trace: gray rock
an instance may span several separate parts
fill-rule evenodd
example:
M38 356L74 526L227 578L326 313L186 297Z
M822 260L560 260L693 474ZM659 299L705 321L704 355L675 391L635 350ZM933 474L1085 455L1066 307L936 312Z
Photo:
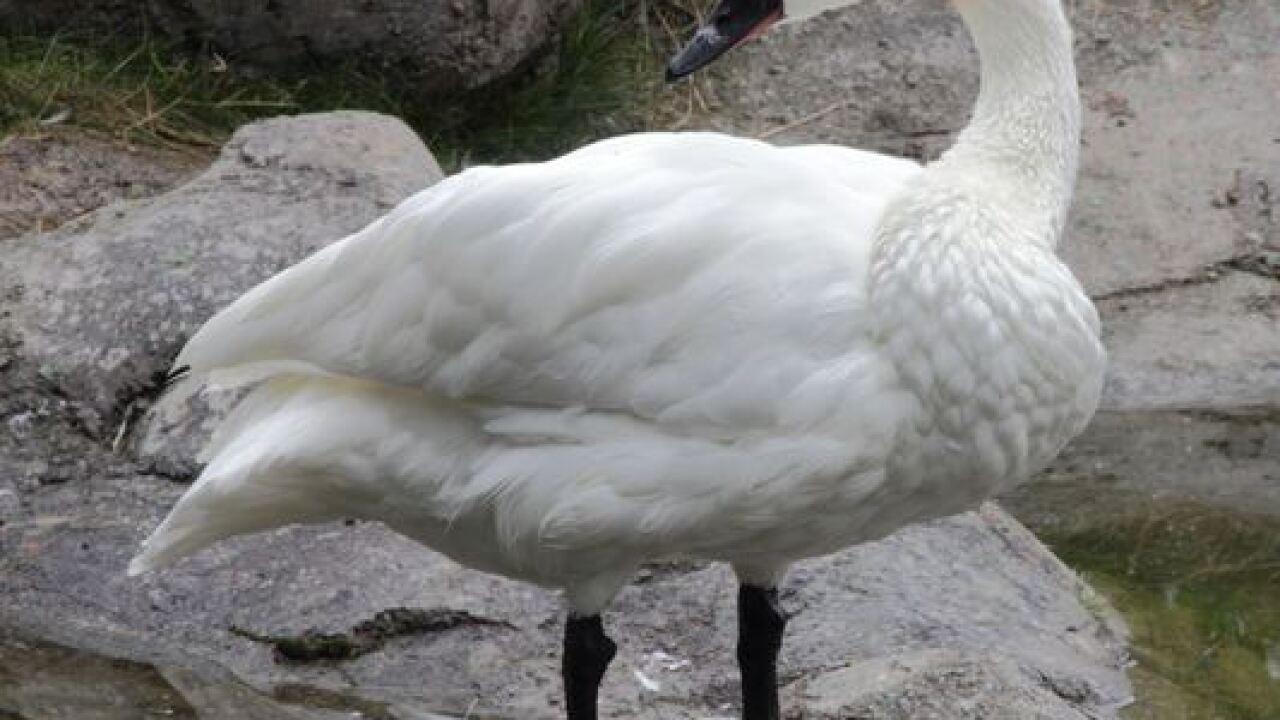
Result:
M18 353L30 380L72 408L84 432L102 442L119 444L121 426L141 419L160 380L184 341L206 318L253 285L325 245L367 224L410 194L442 177L438 165L409 128L392 118L358 111L268 120L237 131L212 167L181 188L151 201L110 206L46 234L9 242L0 256L0 284L10 295L0 333ZM136 442L164 473L189 474L194 450L208 428L208 414L196 408L151 421Z
M1025 670L1007 658L996 654L958 652L951 650L928 650L898 654L849 664L800 681L788 689L805 710L787 715L798 720L842 720L853 718L872 720L916 720L924 718L963 718L977 720L1036 720L1066 717L1084 717L1070 708L1069 702L1078 702L1094 691L1086 684L1070 684L1060 688L1055 679L1043 678L1039 684L1026 683Z
M1226 268L1204 272L1192 282L1177 281L1149 289L1119 293L1097 299L1104 318L1104 339L1111 363L1104 396L1104 408L1116 411L1227 408L1266 406L1280 408L1280 283L1278 279Z
M0 527L0 535L21 551L4 561L12 582L0 596L0 625L22 636L158 666L165 678L186 677L206 695L183 693L189 703L208 695L225 704L280 696L289 687L306 698L340 698L349 708L375 703L406 719L419 713L506 718L557 717L561 608L551 593L466 570L376 526L298 528L230 541L163 573L136 580L121 574L130 552L179 489L152 478L83 479L89 495L69 484L45 496L26 525ZM798 565L785 587L783 603L793 614L782 659L783 690L793 717L847 717L851 707L871 717L984 717L983 708L1027 708L1030 717L1066 719L1111 717L1128 698L1122 632L1090 590L1015 522L993 506L972 514L903 531L884 541ZM736 699L734 580L724 566L655 568L622 593L606 621L622 648L602 688L603 717L733 717ZM264 634L297 634L306 629L342 632L380 609L399 606L455 608L509 623L515 627L467 627L394 639L380 650L342 663L281 664L264 645L230 632L236 626ZM222 667L256 690L250 693L215 672ZM89 513L95 523L61 519L69 511ZM840 669L858 684L831 680Z
M511 72L546 46L580 4L579 0L499 0L475 1L367 0L154 0L145 4L115 0L0 0L0 26L33 24L59 30L71 25L103 30L140 32L143 28L176 39L209 44L234 63L246 63L268 68L300 67L319 61L330 64L356 62L397 75L424 95L477 87Z

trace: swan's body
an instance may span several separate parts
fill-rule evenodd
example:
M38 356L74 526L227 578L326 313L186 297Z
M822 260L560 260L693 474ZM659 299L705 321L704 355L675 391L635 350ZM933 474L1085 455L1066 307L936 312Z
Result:
M222 426L206 452L209 465L130 566L134 572L158 567L223 537L282 525L353 516L375 519L472 567L565 589L574 614L597 615L643 560L680 554L730 561L746 583L771 587L790 562L882 536L908 523L962 511L1044 465L1089 420L1098 400L1103 364L1095 309L1054 253L1074 176L1079 121L1068 33L1056 0L957 0L984 56L983 90L973 122L945 158L930 166L836 147L781 148L715 134L643 134L603 141L548 163L468 170L418 194L372 225L260 285L204 325L176 362L222 386L262 382Z

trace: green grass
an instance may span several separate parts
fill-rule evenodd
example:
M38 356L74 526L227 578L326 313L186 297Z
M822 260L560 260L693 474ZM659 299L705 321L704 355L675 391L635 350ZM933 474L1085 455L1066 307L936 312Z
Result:
M1280 570L1280 523L1273 518L1243 516L1193 502L1158 502L1136 496L1118 502L1129 509L1103 521L1044 529L1041 538L1115 604L1130 625L1136 666L1132 674L1139 700L1126 716L1135 720L1265 720L1280 717Z
M501 84L455 96L420 98L396 78L352 64L310 69L304 74L267 76L224 63L214 52L184 49L152 36L125 41L87 33L36 34L0 33L0 135L40 132L52 122L104 132L128 142L201 147L216 146L241 124L266 116L348 108L366 109L397 115L412 124L447 168L475 162L539 159L555 155L595 137L648 127L650 104L660 91L661 59L670 47L672 35L692 20L692 12L670 0L635 5L621 0L589 0L545 58Z
M125 140L210 146L224 138L227 128L262 115L299 109L289 89L266 82L241 82L235 74L218 69L211 59L179 56L157 41L147 37L130 46L84 34L63 34L51 36L9 35L0 38L0 133L34 132L53 122L106 131Z

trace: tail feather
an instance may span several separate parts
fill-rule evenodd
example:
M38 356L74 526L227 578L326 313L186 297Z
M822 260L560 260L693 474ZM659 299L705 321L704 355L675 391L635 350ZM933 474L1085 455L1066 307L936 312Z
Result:
M248 394L221 424L202 454L209 464L143 546L128 568L131 576L166 566L221 539L297 523L323 522L344 517L383 519L398 514L407 503L429 514L440 484L458 472L460 453L470 452L474 424L454 405L399 388L346 378L295 375L271 377Z
M256 532L296 523L321 522L337 518L345 507L359 509L361 501L358 478L349 478L352 457L335 430L335 417L306 417L316 398L341 391L325 389L325 381L298 377L277 377L265 382L244 398L221 424L200 456L209 462L197 480L147 540L128 568L131 576L162 567L227 537Z
M335 514L321 503L306 500L313 493L297 492L310 484L306 476L255 478L246 474L233 473L214 475L206 473L179 503L144 543L140 551L129 563L128 574L132 576L167 566L223 539L297 523L320 522L337 518Z

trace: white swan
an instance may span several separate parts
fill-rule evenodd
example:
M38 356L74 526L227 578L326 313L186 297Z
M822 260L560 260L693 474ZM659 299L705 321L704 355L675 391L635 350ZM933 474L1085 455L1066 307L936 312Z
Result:
M1104 362L1095 310L1055 253L1076 171L1079 111L1069 29L1057 0L954 0L981 51L981 94L971 123L943 159L928 165L833 146L784 148L715 134L639 134L600 142L547 163L471 169L418 194L375 223L258 286L206 323L176 360L219 387L261 383L221 426L205 453L209 465L130 564L133 574L160 567L230 534L350 516L374 519L473 568L565 590L568 607L564 665L569 718L595 718L596 688L614 652L598 615L644 560L681 554L728 561L742 580L740 652L746 719L778 717L775 663L783 626L774 588L790 562L884 536L905 524L962 511L1046 464L1086 424L1098 400ZM671 65L671 75L686 74L780 17L781 0L723 0L709 24Z

